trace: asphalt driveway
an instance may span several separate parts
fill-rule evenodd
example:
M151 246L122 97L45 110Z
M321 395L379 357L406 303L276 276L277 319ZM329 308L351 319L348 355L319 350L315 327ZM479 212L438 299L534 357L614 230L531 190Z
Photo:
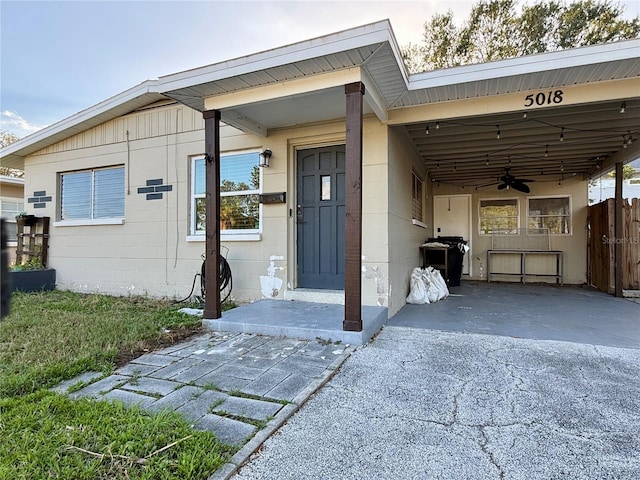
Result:
M575 343L388 326L368 345L358 348L341 367L339 373L255 453L234 479L515 479L640 479L640 350Z

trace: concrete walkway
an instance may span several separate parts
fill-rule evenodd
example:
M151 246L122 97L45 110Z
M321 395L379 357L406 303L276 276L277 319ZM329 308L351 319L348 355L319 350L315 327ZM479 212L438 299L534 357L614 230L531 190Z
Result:
M198 429L213 431L221 441L229 444L242 445L255 434L253 438L232 461L239 463L308 399L336 370L354 349L348 345L312 340L301 340L231 332L213 332L140 357L105 378L100 373L90 372L58 385L54 390L66 394L72 386L71 398L90 397L105 400L118 400L128 405L136 404L150 411L174 410L180 413ZM235 465L227 465L222 471L233 469ZM78 383L88 384L77 391Z
M385 327L373 342L356 350L333 378L257 452L233 479L321 479L325 480L368 479L573 479L640 479L640 350L543 340L518 339L501 336L432 331L405 327Z

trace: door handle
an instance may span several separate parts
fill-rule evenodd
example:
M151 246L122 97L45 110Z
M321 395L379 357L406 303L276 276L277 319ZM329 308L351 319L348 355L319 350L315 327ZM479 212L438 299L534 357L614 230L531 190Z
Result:
M304 223L303 214L303 210L302 205L297 205L296 211L297 219L296 218L296 223L300 224Z

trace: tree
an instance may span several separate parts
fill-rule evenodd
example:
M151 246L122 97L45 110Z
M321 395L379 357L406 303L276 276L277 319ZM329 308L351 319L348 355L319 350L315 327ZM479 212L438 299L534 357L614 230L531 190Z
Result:
M4 130L0 130L0 147L5 147L20 139L14 134ZM0 175L22 178L24 177L24 172L23 170L0 166Z
M9 145L20 139L14 134L4 130L0 130L0 147L4 147Z
M628 180L634 177L636 171L633 167L633 166L629 164L625 164L624 166L623 164L623 180ZM615 178L615 170L608 174L611 178Z
M640 36L640 16L630 20L623 19L624 7L610 0L578 0L568 5L558 1L550 0L523 6L518 13L518 0L482 0L473 6L467 20L457 27L450 9L446 14L436 14L424 24L423 44L418 45L410 44L401 50L408 69L412 73L552 51L633 38Z

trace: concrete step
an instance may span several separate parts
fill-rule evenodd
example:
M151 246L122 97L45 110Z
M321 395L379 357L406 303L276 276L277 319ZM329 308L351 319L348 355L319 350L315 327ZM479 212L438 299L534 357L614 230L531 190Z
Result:
M344 305L344 290L333 290L311 289L298 288L294 290L285 290L284 295L284 299L288 301L296 301L327 304Z
M320 339L333 342L339 341L344 344L357 345L362 345L368 342L386 322L388 317L388 309L384 307L362 306L362 316L363 330L359 332L343 331L344 307L340 305L324 303L314 303L299 301L286 301L267 299L263 299L250 304L240 306L224 312L221 319L203 319L203 326L214 331L238 332L306 339Z

